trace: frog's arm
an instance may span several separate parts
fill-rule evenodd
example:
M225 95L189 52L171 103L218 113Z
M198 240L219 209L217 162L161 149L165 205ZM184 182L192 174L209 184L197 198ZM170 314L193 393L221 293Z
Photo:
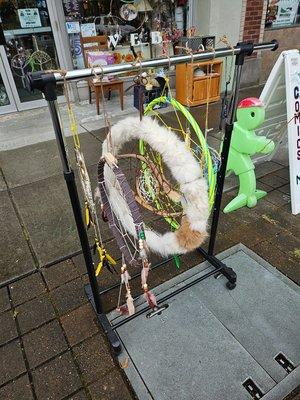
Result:
M254 131L250 131L243 128L237 123L235 123L231 144L234 149L239 152L243 154L253 155L257 153L268 153L272 151L275 147L273 141L263 136L257 136Z

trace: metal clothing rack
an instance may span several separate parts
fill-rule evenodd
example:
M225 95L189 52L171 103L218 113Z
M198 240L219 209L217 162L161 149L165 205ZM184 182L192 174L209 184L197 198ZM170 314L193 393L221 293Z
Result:
M160 299L160 305L177 294L205 279L217 273L223 274L227 279L227 288L231 290L236 286L237 277L233 269L227 266L214 255L214 250L217 232L223 190L231 137L236 114L242 69L245 57L250 55L255 51L269 50L273 51L278 48L278 42L274 40L266 43L254 44L250 42L242 42L237 44L234 49L222 48L213 51L200 52L193 55L182 55L150 60L134 63L111 65L100 68L76 70L67 72L64 76L57 72L47 73L41 71L27 75L27 82L30 90L38 89L43 93L49 107L65 179L68 190L79 237L90 283L85 289L88 296L95 309L99 321L112 347L117 354L121 351L121 345L115 330L119 327L146 311L150 307L145 307L134 314L113 325L109 321L103 310L101 296L119 285L114 285L100 292L95 274L91 250L82 214L74 173L70 166L66 151L57 103L57 84L66 81L80 80L91 77L95 74L119 74L129 72L143 68L168 66L193 61L209 60L218 57L223 57L235 55L235 65L233 87L225 130L224 139L221 156L221 166L217 176L216 194L213 212L208 250L201 248L197 249L215 269L179 288L172 293ZM160 267L170 260L168 259L156 265L151 269ZM158 306L154 313L160 313L165 306ZM136 274L133 278L140 275Z

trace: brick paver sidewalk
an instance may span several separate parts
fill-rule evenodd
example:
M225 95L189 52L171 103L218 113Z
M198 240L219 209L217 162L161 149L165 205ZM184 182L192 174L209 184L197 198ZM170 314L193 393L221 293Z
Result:
M82 255L73 258L37 271L0 289L0 400L55 399L96 399L123 400L135 398L119 364L110 351L108 344L97 323L94 312L84 293L84 285L87 281ZM243 209L231 214L221 216L217 248L218 253L240 241L256 252L294 281L300 284L300 239L300 217L291 215L287 168L282 167L277 171L260 179L259 187L263 188L269 192L267 198L260 201L254 210ZM152 273L153 286L168 279L201 261L201 257L195 253L183 257L183 266L178 273L172 262ZM116 291L105 298L106 309L112 309L116 300ZM102 287L118 279L105 272L100 281ZM224 194L224 201L228 201L234 194ZM289 398L298 398L296 392Z

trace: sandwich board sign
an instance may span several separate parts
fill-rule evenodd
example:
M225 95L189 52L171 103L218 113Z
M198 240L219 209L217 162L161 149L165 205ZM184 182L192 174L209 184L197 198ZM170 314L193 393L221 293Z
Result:
M294 50L282 51L272 70L260 96L260 100L264 103L266 110L266 119L263 125L257 132L258 135L263 135L275 141L276 145L275 152L280 146L287 132L288 138L289 164L291 199L292 213L296 214L300 213L300 55L299 50Z

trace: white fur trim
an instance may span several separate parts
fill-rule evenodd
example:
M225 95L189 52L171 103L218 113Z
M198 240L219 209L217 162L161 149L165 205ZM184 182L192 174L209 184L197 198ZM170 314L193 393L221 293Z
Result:
M149 117L144 117L141 122L138 117L128 117L114 125L111 130L111 138L115 155L120 154L123 145L133 139L142 140L149 144L153 149L161 154L163 160L170 170L174 178L180 185L180 192L183 193L182 205L184 214L186 215L192 229L202 233L206 232L207 221L209 216L209 208L207 184L205 179L202 175L199 164L190 151L186 149L186 144L177 137L174 132L159 125L156 121ZM104 174L111 204L115 213L120 220L123 226L132 236L136 236L135 228L126 203L119 191L115 187L115 179L114 175L109 167L105 166ZM175 232L169 232L164 234L160 234L154 231L147 229L145 231L147 244L151 250L163 256L168 256L174 254L182 254L188 251L179 245ZM107 139L103 142L102 155L109 151Z

